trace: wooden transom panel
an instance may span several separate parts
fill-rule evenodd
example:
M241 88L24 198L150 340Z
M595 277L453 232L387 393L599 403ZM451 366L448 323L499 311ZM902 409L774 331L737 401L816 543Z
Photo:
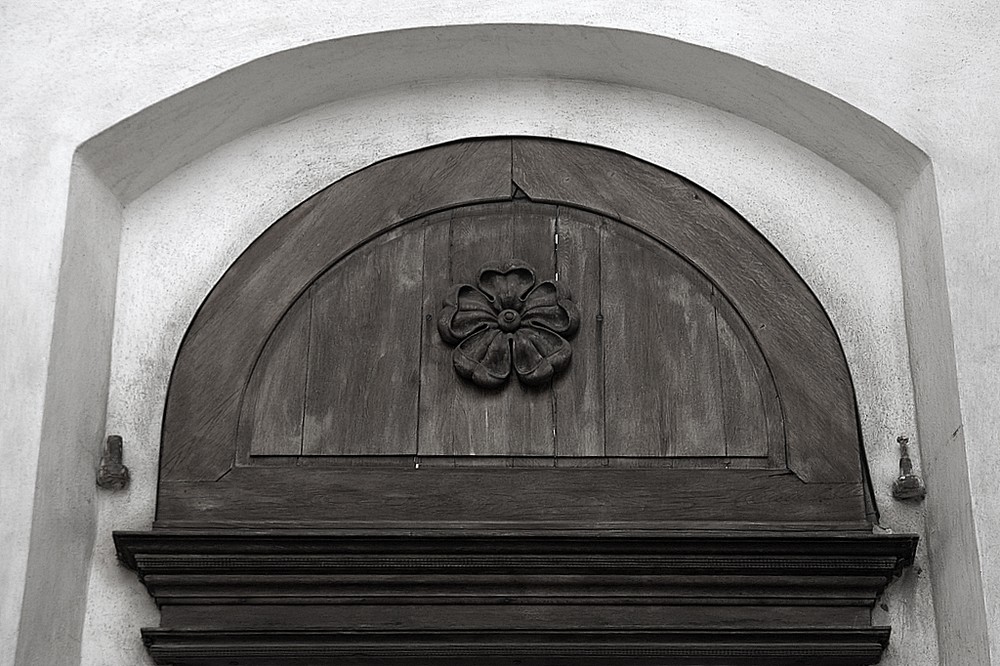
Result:
M326 464L524 465L666 465L680 467L784 468L784 438L776 390L763 356L741 316L706 277L663 244L618 221L579 209L520 200L459 207L427 216L379 236L341 259L310 285L276 326L252 372L242 406L240 439L246 464L266 455L269 463L296 463L299 456L326 456ZM526 386L513 377L501 388L483 389L455 373L451 350L435 326L445 297L454 283L475 283L481 266L516 262L532 266L538 281L551 280L578 306L582 324L570 342L573 356L568 371L540 386Z
M208 295L181 345L169 387L164 421L156 520L149 533L115 533L120 559L137 571L161 610L161 627L142 631L155 663L190 666L287 664L569 666L876 664L889 641L889 627L872 626L872 608L891 578L914 560L916 536L873 534L866 510L854 395L840 342L817 299L780 254L733 210L701 188L653 165L607 149L553 140L509 137L459 141L388 159L335 182L280 218L245 251Z
M280 218L245 251L209 294L184 338L171 379L164 418L157 514L157 526L476 526L574 528L582 526L753 525L754 529L826 525L858 531L867 527L854 393L844 355L829 319L811 291L780 254L739 215L709 192L661 168L607 149L546 139L490 137L447 144L382 161L334 183ZM465 342L443 338L442 309L460 283L475 291L482 266L505 267L572 304L579 320L552 354L549 374L519 374L517 339L529 319L490 323L510 336L514 370L506 381L485 389L456 372L455 355ZM504 361L503 347L490 347L484 359Z

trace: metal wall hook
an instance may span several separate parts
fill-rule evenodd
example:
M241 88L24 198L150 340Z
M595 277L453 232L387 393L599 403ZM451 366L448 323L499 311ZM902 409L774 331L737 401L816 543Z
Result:
M97 475L97 485L103 489L114 490L121 490L127 487L130 477L128 468L123 463L123 441L121 436L112 435L107 438Z
M913 467L908 448L908 437L900 436L896 439L900 447L900 474L893 483L892 490L893 497L898 500L922 500L926 494L926 490L922 481L919 476L913 473Z

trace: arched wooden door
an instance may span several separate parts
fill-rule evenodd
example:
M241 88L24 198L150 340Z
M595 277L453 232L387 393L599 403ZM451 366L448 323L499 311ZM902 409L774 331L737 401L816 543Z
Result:
M145 633L159 663L430 663L473 658L488 663L875 663L888 638L888 628L870 627L870 608L891 576L911 560L916 537L873 537L868 522L853 388L839 341L820 304L784 259L735 212L704 190L664 170L613 151L552 140L499 138L451 143L384 161L333 184L282 217L240 257L206 299L183 342L171 380L164 421L157 516L152 533L116 535L124 561L136 567L164 610L163 627Z

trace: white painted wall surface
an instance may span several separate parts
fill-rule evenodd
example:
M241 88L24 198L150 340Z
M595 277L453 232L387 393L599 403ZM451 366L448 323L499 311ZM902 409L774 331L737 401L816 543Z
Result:
M114 565L108 530L146 527L151 517L159 414L169 364L184 326L220 271L267 223L328 181L393 152L460 136L521 131L608 144L672 168L717 192L768 234L817 291L839 328L855 375L876 486L882 492L894 461L883 445L913 425L904 333L908 335L915 377L938 358L915 325L937 320L922 313L918 287L946 278L950 323L953 327L961 423L931 418L920 450L941 472L929 467L928 531L923 530L924 511L881 501L886 525L935 537L962 524L941 519L964 501L962 483L971 485L976 542L955 540L958 558L979 553L984 571L996 570L1000 553L1000 484L996 481L1000 347L998 193L995 182L1000 138L1000 49L995 45L1000 11L988 2L840 2L808 7L779 0L549 3L512 0L492 8L456 2L194 2L151 5L113 0L7 2L0 10L0 223L2 230L0 353L1 537L10 555L0 561L0 662L101 664L134 664L140 656L135 626L155 622L155 612L133 578ZM107 386L81 380L108 371L106 355L92 349L68 372L56 363L67 341L99 333L79 316L59 326L57 292L69 275L63 239L76 238L67 206L73 150L88 139L152 104L260 56L322 40L401 28L483 23L540 23L620 28L669 37L733 54L811 84L880 120L922 148L933 166L908 189L895 190L894 165L844 163L834 136L824 145L824 117L777 120L821 158L746 121L643 90L613 91L592 83L473 82L365 88L371 71L407 72L390 51L359 51L338 80L348 95L321 109L306 104L294 121L266 128L238 127L214 153L200 157L194 145L191 165L151 154L145 179L115 181L107 147L92 154L99 179L126 208L120 245L115 201L103 204L108 222L85 239L100 267L121 256L108 424L126 435L126 457L137 477L130 494L99 496L97 523L87 507L94 493L89 469L58 477L66 492L35 482L39 465L48 480L64 446L83 458L102 443L94 428ZM58 502L75 502L68 513L85 539L97 532L93 564L79 563L76 572L90 579L85 627L82 600L68 600L48 628L30 610L46 570L28 559L60 548ZM933 624L925 582L898 582L887 602L896 634L884 664L934 664ZM982 664L985 632L959 624L941 627L943 664ZM608 49L607 63L592 78L626 84L639 64ZM719 106L781 132L752 111L779 102L746 95ZM697 99L697 79L664 69L661 87L648 69L640 87L669 90L682 84ZM983 575L986 617L1000 628L1000 582ZM940 228L942 266L922 266L920 248L936 243L928 229ZM884 198L888 205L826 162L831 160ZM140 137L156 132L139 121L128 130ZM909 330L903 331L900 303L907 298ZM917 380L918 401L936 382ZM183 265L192 268L183 281L171 279ZM572 58L571 41L554 49Z

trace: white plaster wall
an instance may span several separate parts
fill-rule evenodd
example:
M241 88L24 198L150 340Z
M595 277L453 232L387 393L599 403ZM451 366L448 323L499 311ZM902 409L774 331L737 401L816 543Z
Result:
M68 195L74 202L67 214L52 329L44 398L48 408L42 421L37 454L39 460L58 460L62 464L50 467L50 473L38 477L27 491L37 497L29 535L21 533L0 543L8 565L14 564L22 546L31 566L24 573L34 591L22 600L21 632L28 618L50 618L49 622L33 622L27 627L38 643L22 643L17 652L18 663L46 663L48 651L77 653L81 636L59 620L68 611L83 612L87 586L88 565L95 541L96 489L89 471L96 468L105 431L105 408L108 399L112 328L114 318L121 209L119 201L84 163L75 163L69 183ZM4 499L4 533L8 531L9 503ZM55 548L61 553L61 558L50 557ZM34 645L47 645L42 654Z
M726 200L775 243L817 293L840 332L853 373L885 528L900 531L921 531L923 511L899 508L886 495L896 470L895 435L914 431L895 217L889 206L845 173L788 140L738 117L664 94L586 82L525 80L494 80L408 86L323 107L244 136L180 170L134 201L125 211L108 428L126 437L134 485L128 496L102 496L97 531L104 536L117 529L147 529L153 517L160 424L170 370L184 332L206 294L247 245L284 212L329 183L376 160L427 145L464 137L511 134L551 136L606 146L646 159L694 180ZM130 664L144 658L137 627L156 624L155 611L141 584L115 562L111 541L99 541L91 570L83 648L83 664ZM913 666L938 663L929 578L915 572L886 598L887 618L894 626L894 642L883 663ZM922 551L916 567L927 567Z
M74 148L101 131L157 101L257 57L323 39L405 27L485 23L558 23L634 30L700 44L765 65L829 91L911 139L928 154L935 167L911 190L890 178L875 182L894 166L837 161L838 147L822 143L822 129L814 132L811 148L849 170L865 171L880 195L901 206L904 294L915 284L947 285L950 306L937 328L953 326L958 375L945 364L917 389L933 397L935 386L956 382L963 420L952 424L942 417L926 429L925 460L943 463L936 497L944 496L971 486L977 530L975 542L956 540L941 565L981 553L985 572L1000 566L1000 487L993 472L1000 464L997 376L1000 372L1000 278L995 258L1000 250L1000 191L995 187L1000 139L1000 47L1000 6L985 0L790 3L785 0L666 0L643 2L511 0L491 6L448 0L383 3L247 0L218 4L187 0L152 5L121 0L10 0L0 6L0 230L2 234L0 343L0 516L0 535L10 554L0 560L0 663L14 663L36 502L36 480L45 418L65 421L70 437L83 438L89 426L72 415L86 412L93 397L72 391L54 402L48 383L68 380L52 366L58 290L66 235L70 164ZM941 633L951 641L950 664L979 664L976 628L953 620ZM914 369L950 355L949 335L922 343L923 329L907 331L918 354ZM1000 580L987 574L981 579L991 626L1000 627ZM950 529L961 531L962 515L946 512L932 524L942 543L951 543ZM610 57L603 77L628 76L632 61ZM750 95L728 101L730 110L764 108ZM924 246L943 252L944 263L922 265ZM70 375L103 372L98 362L87 361ZM393 53L369 52L371 64L393 59ZM907 312L920 313L925 304L908 299ZM67 646L79 641L78 630L68 629ZM365 71L361 59L356 84L363 90ZM137 194L112 188L126 203ZM693 95L700 88L696 79L686 82ZM994 659L1000 659L1000 641L993 641ZM806 135L811 118L798 119ZM904 224L926 218L927 226ZM63 663L75 663L70 649ZM93 238L107 241L106 229Z

